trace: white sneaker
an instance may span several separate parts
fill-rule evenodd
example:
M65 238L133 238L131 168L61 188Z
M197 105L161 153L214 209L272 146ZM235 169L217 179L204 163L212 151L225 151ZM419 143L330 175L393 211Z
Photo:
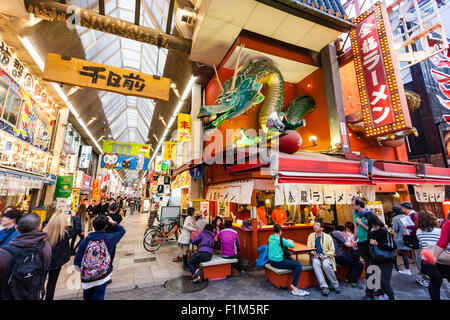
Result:
M300 292L305 296L311 295L309 294L311 293L305 290L299 289Z
M292 289L291 291L292 295L299 296L304 296L304 294L298 289Z
M406 270L400 270L397 272L404 275L408 275L410 276L412 275L410 270L408 269L404 269Z
M385 294L379 296L375 299L378 300L389 300L388 296Z

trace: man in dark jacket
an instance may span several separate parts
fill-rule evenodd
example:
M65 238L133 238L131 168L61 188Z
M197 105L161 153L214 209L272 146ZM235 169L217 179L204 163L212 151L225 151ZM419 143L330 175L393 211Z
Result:
M46 238L47 234L39 230L40 226L40 217L34 213L29 213L20 218L16 228L19 233L19 235L10 241L9 245L17 247L21 249L34 248ZM7 274L8 265L13 257L10 252L0 247L0 285L3 285L3 281L5 281L9 275ZM52 250L50 245L46 242L45 243L42 251L44 259L44 265L45 271L49 267L51 259Z
M200 276L202 271L199 267L199 263L210 261L214 252L214 237L213 226L210 224L206 224L202 232L194 239L192 241L193 244L199 244L198 253L192 256L188 263L188 267L193 275L192 278L194 283L199 283L202 281Z
M79 248L74 260L75 269L80 270L84 254L90 241L104 240L108 252L110 253L115 251L116 246L126 232L124 228L111 219L111 217L101 215L96 217L93 223L95 232L90 233L80 244ZM99 279L91 281L85 281L82 279L83 296L84 300L103 300L107 285L110 279L111 273L114 270L111 262L105 275ZM117 232L111 233L106 233L105 230L109 224L117 226Z
M109 207L109 205L107 201L105 200L107 199L101 199L101 205L100 214L102 214L106 215L108 211Z
M113 221L117 222L119 225L122 220L122 217L119 212L120 212L120 210L117 204L118 203L112 203L109 207L108 213L107 216L111 217ZM112 233L117 232L117 228L116 227L112 225L108 225L105 231L108 233Z

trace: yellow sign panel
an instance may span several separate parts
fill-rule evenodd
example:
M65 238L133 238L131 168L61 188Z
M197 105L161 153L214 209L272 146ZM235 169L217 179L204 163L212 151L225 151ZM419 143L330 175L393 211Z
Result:
M72 191L72 210L76 213L79 207L80 193L80 189L78 188L74 188Z
M177 137L177 141L183 142L184 141L190 141L191 125L191 118L190 114L185 114L179 113L178 116Z
M171 188L172 189L181 188L189 186L189 172L187 171L185 171L180 174L176 176L172 183Z
M130 95L160 100L165 102L169 102L170 79L164 78L154 79L152 75L145 74L130 70L104 65L84 60L74 58L64 59L59 54L48 53L46 57L46 63L42 78L47 81L62 83L108 91L116 92L125 95Z
M176 142L170 142L166 141L165 143L164 154L164 160L175 160L176 150Z

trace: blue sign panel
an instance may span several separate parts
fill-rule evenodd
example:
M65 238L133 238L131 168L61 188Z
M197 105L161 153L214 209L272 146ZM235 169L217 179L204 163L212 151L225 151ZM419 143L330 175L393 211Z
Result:
M204 173L204 171L203 167L198 167L190 169L190 172L189 170L191 177L192 177L196 179L202 177Z

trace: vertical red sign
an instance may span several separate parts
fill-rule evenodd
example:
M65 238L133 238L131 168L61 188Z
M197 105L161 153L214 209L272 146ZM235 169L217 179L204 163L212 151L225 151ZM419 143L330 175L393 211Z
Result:
M411 127L410 117L407 108L406 98L402 84L397 85L397 80L400 76L396 54L389 49L389 44L393 42L388 18L384 19L387 15L384 4L379 2L356 20L357 26L350 34L352 41L352 47L360 96L366 136L385 136Z

